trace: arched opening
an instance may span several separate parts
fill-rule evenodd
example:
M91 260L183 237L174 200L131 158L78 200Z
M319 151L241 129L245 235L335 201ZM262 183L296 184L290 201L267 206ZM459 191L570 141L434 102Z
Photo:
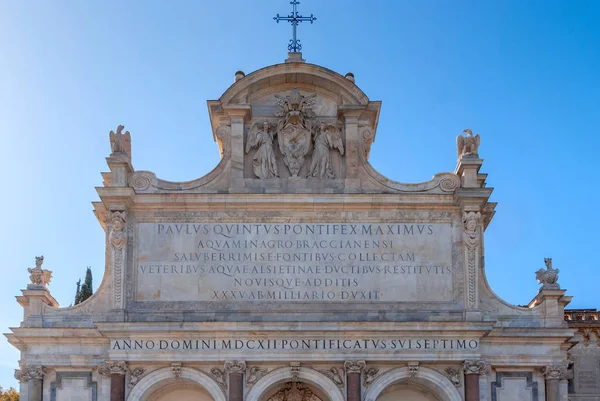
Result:
M422 385L415 383L400 383L388 387L384 389L377 399L377 401L442 401L437 395L428 388Z
M442 374L430 368L424 367L420 367L416 373L409 370L408 367L404 367L391 370L376 378L366 392L364 396L365 401L448 401L463 401L463 397L456 387Z
M179 381L164 385L156 390L148 396L147 401L213 401L213 400L209 393L202 387L195 383L187 381Z
M290 368L281 368L273 371L261 378L251 389L246 396L246 401L345 401L345 398L339 388L327 377L321 373L315 370L307 368L301 368L297 374L293 376ZM294 388L294 384L301 386Z
M132 389L126 401L226 401L224 393L215 381L207 375L195 369L183 367L181 370L179 377L175 377L173 370L169 366L155 371L142 378Z

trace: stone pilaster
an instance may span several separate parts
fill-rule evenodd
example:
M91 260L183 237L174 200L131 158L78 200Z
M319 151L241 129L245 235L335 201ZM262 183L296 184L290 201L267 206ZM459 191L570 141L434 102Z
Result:
M542 371L545 378L546 397L546 401L560 401L560 384L561 380L566 380L568 376L568 371L566 365L551 365L543 368Z
M106 361L98 368L98 372L103 376L110 377L111 381L110 401L125 401L125 377L128 371L127 364L125 361Z
M125 269L128 237L127 232L127 212L124 210L112 210L110 214L110 226L109 241L111 249L112 270L113 278L113 308L118 309L124 309L125 305L125 287L124 283L125 279Z
M15 371L15 378L22 384L27 384L28 388L28 399L23 401L43 401L43 378L45 371L43 367L38 365L27 365L23 364L20 369Z
M244 375L246 368L246 362L242 361L226 361L224 365L225 370L228 374L229 381L228 396L228 401L243 401L244 383Z
M480 401L480 393L479 376L488 374L490 370L490 365L481 360L466 360L463 365L465 376L465 401Z
M365 361L345 361L344 366L345 371L347 376L346 380L347 386L346 392L347 396L347 401L361 401L361 374L366 365Z

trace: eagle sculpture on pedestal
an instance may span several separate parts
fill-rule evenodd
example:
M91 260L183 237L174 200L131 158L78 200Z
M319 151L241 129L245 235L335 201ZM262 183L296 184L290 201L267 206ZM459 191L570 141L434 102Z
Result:
M469 155L478 156L478 149L480 142L480 138L479 134L473 135L472 130L467 128L462 131L467 134L467 136L457 135L457 147L458 159L465 155Z

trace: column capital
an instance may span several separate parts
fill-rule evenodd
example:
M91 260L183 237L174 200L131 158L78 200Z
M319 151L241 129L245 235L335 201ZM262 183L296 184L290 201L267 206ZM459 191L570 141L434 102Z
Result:
M571 378L572 372L568 370L568 365L549 365L542 368L542 372L546 380L565 380Z
M123 375L127 374L128 370L127 363L126 361L106 361L98 367L98 373L104 376L110 377L112 375Z
M364 368L365 368L366 364L367 363L363 360L355 360L351 361L345 361L344 364L344 368L347 374L354 373L359 373L359 375Z
M243 374L245 372L246 368L246 362L244 361L232 360L234 361L226 361L224 364L224 368L227 373L239 373Z
M486 375L490 372L491 366L490 364L483 360L465 360L463 364L465 375L477 374L478 375Z
M44 367L40 365L27 365L23 364L20 369L15 369L15 373L14 375L15 379L22 383L28 382L29 380L36 379L43 379L44 374L46 373Z

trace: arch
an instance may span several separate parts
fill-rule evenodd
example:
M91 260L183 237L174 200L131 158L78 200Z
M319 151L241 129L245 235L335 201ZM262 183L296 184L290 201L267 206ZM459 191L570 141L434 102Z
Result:
M306 368L300 368L299 374L296 380L313 386L329 397L329 401L345 401L344 397L337 386L326 376L312 369ZM246 397L246 401L260 401L261 397L269 390L278 385L291 381L293 378L290 367L275 370L261 378L248 393Z
M127 401L138 401L143 400L150 395L157 389L164 385L173 382L174 378L172 367L165 367L149 374L143 378L135 385L127 398ZM225 396L216 382L207 375L195 369L182 367L180 379L196 383L206 390L215 401L226 401Z
M409 381L420 384L431 390L444 401L462 401L462 397L460 393L450 380L438 372L432 369L424 367L420 367L414 377L411 377L408 367L402 367L393 369L375 379L365 394L364 401L376 401L381 392L388 387L394 384L407 382Z

